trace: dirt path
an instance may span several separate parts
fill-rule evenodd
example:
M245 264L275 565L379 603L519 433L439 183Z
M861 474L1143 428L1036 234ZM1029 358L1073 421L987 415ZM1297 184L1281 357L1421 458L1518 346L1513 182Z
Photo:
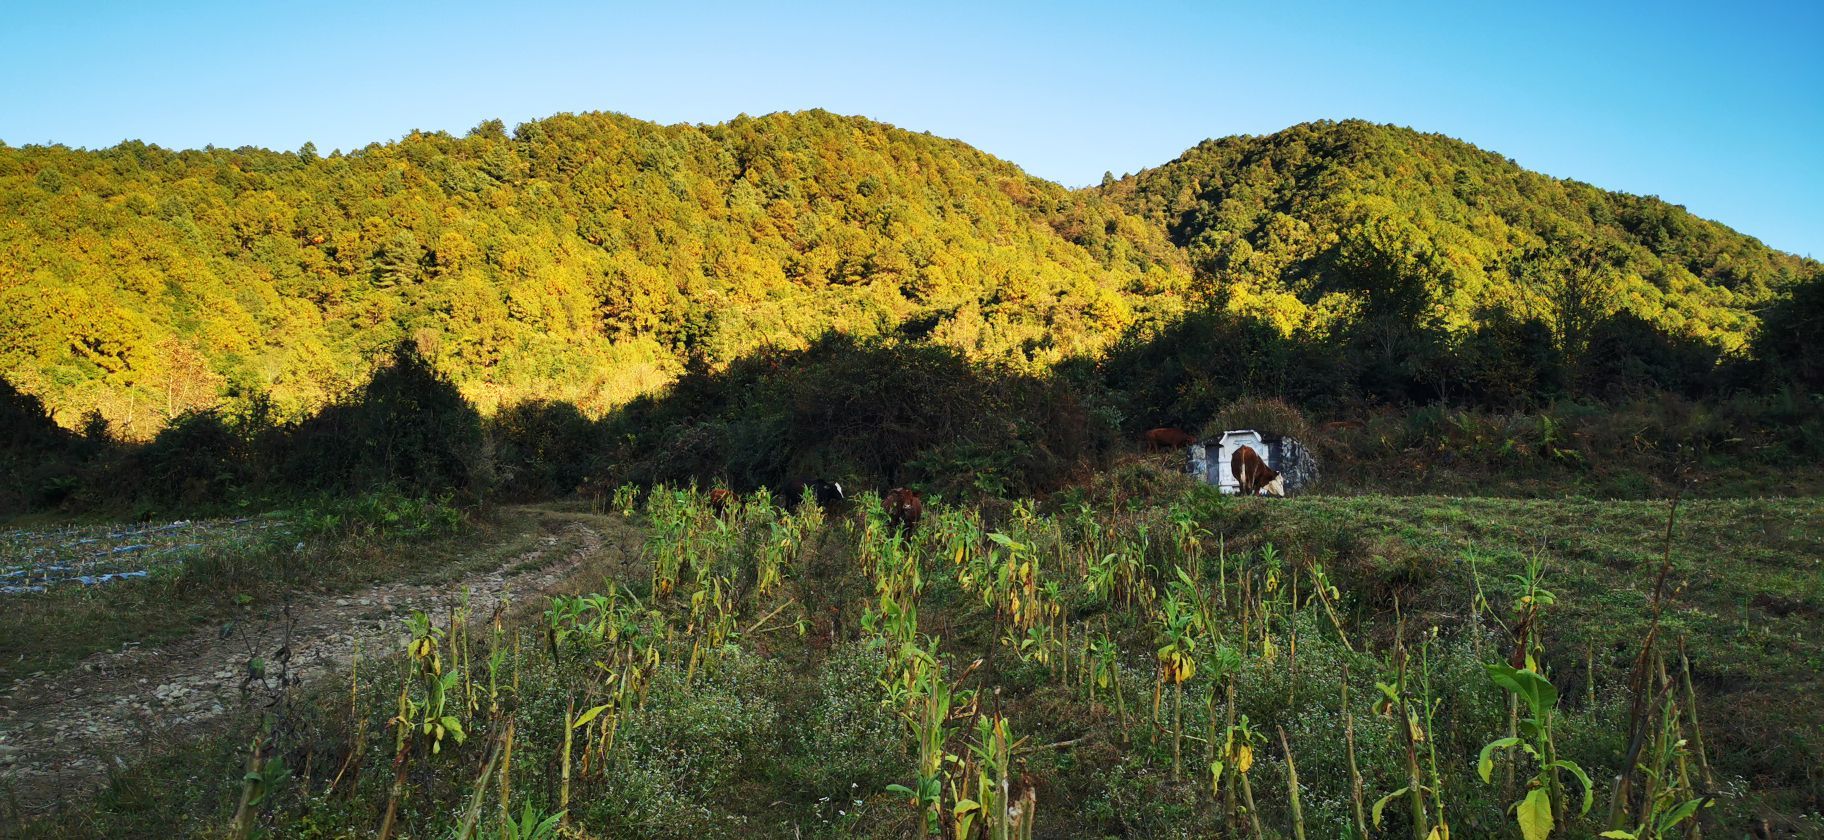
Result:
M277 607L267 614L238 622L234 629L208 628L170 645L96 654L69 671L20 680L0 692L0 783L10 787L21 805L36 809L88 794L101 783L110 764L123 765L175 740L196 735L249 702L241 689L250 657L272 658L284 642L284 622ZM399 650L404 619L415 609L443 617L455 593L470 589L472 615L485 621L504 594L518 601L553 591L585 560L604 550L603 530L579 519L538 538L534 547L487 571L438 584L386 584L333 596L315 596L292 605L291 672L305 683L348 665L358 647L363 660Z

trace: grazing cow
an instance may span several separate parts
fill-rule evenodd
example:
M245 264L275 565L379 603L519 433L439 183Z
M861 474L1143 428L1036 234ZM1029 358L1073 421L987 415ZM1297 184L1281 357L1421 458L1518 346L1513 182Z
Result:
M814 502L821 507L828 508L844 500L846 496L839 482L825 479L815 479L808 481L793 482L789 487L790 497L789 503L795 504L801 499L807 489L811 492Z
M1240 486L1239 494L1251 496L1256 495L1284 496L1284 479L1278 472L1269 467L1259 455L1250 446L1240 446L1231 459L1231 471Z
M1195 444L1198 440L1195 436L1181 429L1169 427L1163 427L1150 430L1145 433L1143 438L1150 452L1174 449L1181 449Z
M735 495L727 488L718 487L711 490L708 496L708 504L715 515L722 516L726 514L735 501Z
M922 515L922 497L916 492L900 486L889 491L883 499L883 503L890 527L897 532L909 536L915 529Z

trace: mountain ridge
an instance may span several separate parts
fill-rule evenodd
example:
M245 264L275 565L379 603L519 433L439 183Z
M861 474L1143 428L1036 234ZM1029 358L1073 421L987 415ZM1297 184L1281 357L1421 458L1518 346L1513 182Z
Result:
M1359 316L1385 278L1416 284L1439 328L1463 334L1493 306L1539 315L1538 284L1583 262L1618 293L1614 304L1671 331L1740 353L1757 323L1754 310L1821 268L1671 206L1543 176L1461 141L1357 121L1306 123L1269 135L1209 139L1170 162L1100 186L1069 190L965 143L866 119L814 110L668 127L613 113L561 114L515 127L488 120L463 136L421 132L335 156L253 149L172 151L134 142L96 151L0 145L0 374L43 399L66 426L95 411L128 436L144 437L174 415L236 397L269 393L282 413L300 413L353 386L389 344L410 338L484 410L530 399L567 400L598 414L665 385L693 363L717 368L758 350L802 348L825 330L941 345L1036 372L1214 305L1267 320L1286 332L1334 329Z
M1515 275L1507 250L1595 244L1607 247L1595 259L1622 300L1617 304L1677 333L1696 336L1731 352L1741 351L1754 326L1750 311L1820 269L1817 262L1769 248L1758 240L1651 196L1636 196L1526 170L1505 156L1444 135L1357 120L1307 122L1272 134L1204 140L1171 162L1096 188L1172 231L1173 238L1205 273L1224 275L1258 300L1230 301L1231 308L1273 320L1285 328L1323 325L1323 288L1299 288L1310 262L1351 236L1407 241L1365 243L1367 248L1436 252L1449 276L1438 279L1472 300L1456 302L1458 317L1480 307L1501 307L1531 315L1543 302L1522 296L1480 295L1497 271ZM1403 223L1397 231L1362 229L1388 217ZM1695 294L1700 312L1678 311ZM1312 229L1312 218L1331 222ZM1298 173L1287 183L1286 168Z

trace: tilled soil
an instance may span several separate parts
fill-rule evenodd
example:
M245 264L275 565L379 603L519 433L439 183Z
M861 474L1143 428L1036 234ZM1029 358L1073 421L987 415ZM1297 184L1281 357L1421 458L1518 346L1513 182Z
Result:
M68 671L21 679L0 692L0 778L22 806L39 809L90 793L105 779L109 765L122 766L174 741L205 732L232 712L266 695L257 689L248 692L250 659L261 658L273 672L286 641L285 607L276 607L225 627L213 627L155 649L138 647L93 655ZM473 620L485 621L505 595L519 601L553 591L582 561L603 549L603 533L583 522L574 520L560 533L541 536L534 547L488 571L437 584L387 584L332 596L315 596L290 604L289 673L305 683L349 665L358 651L363 659L396 652L404 639L404 618L421 609L443 621L452 600L468 589Z

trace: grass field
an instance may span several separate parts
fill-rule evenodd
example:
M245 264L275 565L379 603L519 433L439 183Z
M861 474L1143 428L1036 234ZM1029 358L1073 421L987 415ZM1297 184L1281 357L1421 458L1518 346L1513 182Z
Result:
M1312 498L1276 508L1263 534L1282 528L1309 544L1357 558L1362 590L1399 591L1417 621L1458 624L1471 612L1474 589L1468 554L1481 557L1484 585L1502 589L1530 555L1545 558L1549 587L1559 596L1544 636L1549 666L1575 685L1581 656L1592 655L1599 673L1618 675L1630 665L1650 622L1650 603L1665 545L1668 502L1362 496ZM1824 704L1803 701L1824 692L1824 502L1814 499L1686 500L1674 523L1663 637L1685 639L1712 744L1722 766L1731 766L1763 793L1791 794L1790 807L1815 811L1824 801L1824 772L1805 755L1824 755Z
M915 540L892 537L872 496L827 516L750 504L720 518L693 492L658 491L592 511L576 507L510 510L482 530L405 542L350 534L342 542L400 559L362 563L363 575L413 575L542 532L533 520L582 523L606 536L547 598L495 615L479 601L397 625L396 646L316 683L259 693L223 726L116 767L94 801L48 812L13 795L4 819L21 836L137 836L153 833L300 836L527 836L543 822L560 835L602 837L867 837L1343 836L1416 837L1446 825L1455 837L1518 836L1517 815L1550 813L1555 836L1586 837L1615 825L1642 836L1682 836L1696 822L1711 836L1816 836L1824 803L1824 705L1813 702L1824 680L1824 503L1814 499L1692 500L1678 506L1645 689L1630 685L1655 615L1654 589L1666 557L1668 502L1364 496L1233 501L1164 480L1140 496L1093 492L1041 503L931 508ZM1478 777L1478 753L1509 733L1592 778L1592 808L1568 766L1549 773L1514 744L1491 752L1489 783ZM1548 680L1557 698L1538 713L1489 674L1519 648L1521 685ZM1612 792L1635 731L1641 743L1620 809Z

